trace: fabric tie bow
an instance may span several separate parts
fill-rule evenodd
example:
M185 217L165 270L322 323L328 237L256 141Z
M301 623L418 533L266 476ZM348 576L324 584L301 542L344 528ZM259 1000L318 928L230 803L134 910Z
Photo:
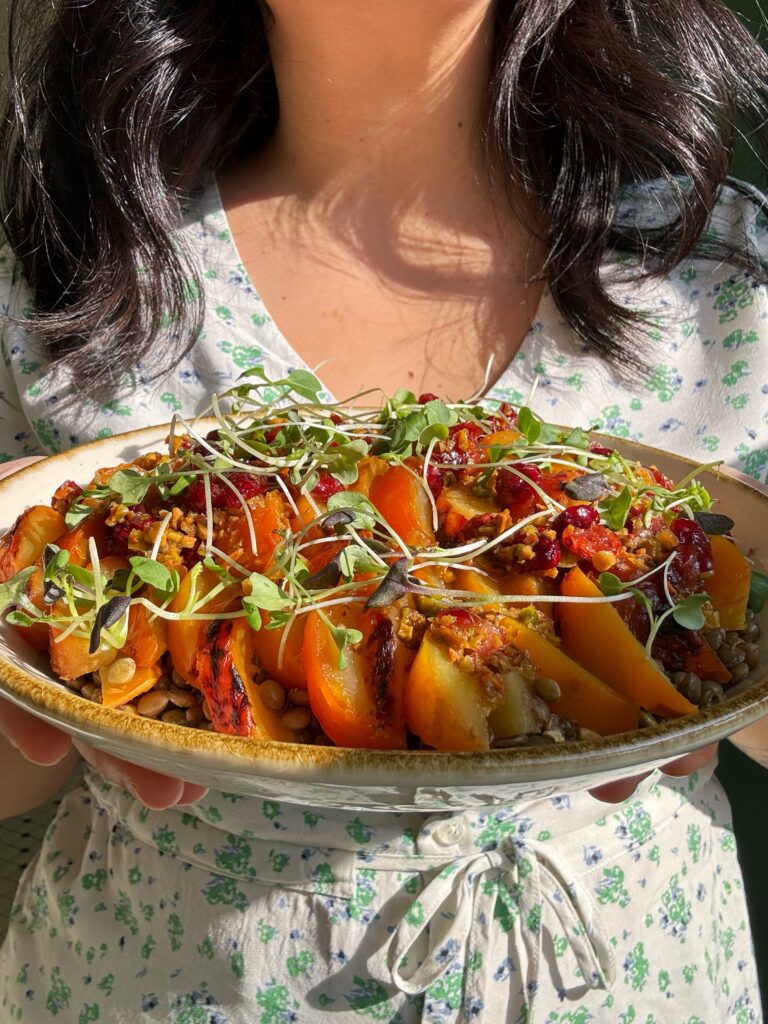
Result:
M394 984L407 995L425 994L425 1020L443 1023L471 1021L480 1011L491 1011L495 988L504 981L510 984L516 973L521 977L519 1020L532 1024L537 984L542 957L542 917L545 900L555 911L585 987L608 990L615 978L616 961L595 904L583 885L568 883L549 852L536 843L519 849L511 844L463 857L442 868L414 901L395 930L388 948L388 964ZM508 1021L508 995L499 991L500 1018L491 1014L483 1019ZM524 978L520 960L527 961Z

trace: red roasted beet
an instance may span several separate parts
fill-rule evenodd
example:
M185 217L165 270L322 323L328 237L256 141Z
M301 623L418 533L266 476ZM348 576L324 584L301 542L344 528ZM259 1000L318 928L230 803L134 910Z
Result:
M319 501L327 502L331 496L343 490L343 485L329 473L324 472L320 473L318 482L312 491L312 495Z
M566 509L558 515L552 524L552 528L558 532L562 532L568 525L578 529L587 529L599 522L599 514L593 505L586 504L577 504Z
M560 542L556 539L546 537L542 535L537 540L533 546L534 557L526 563L526 568L532 571L543 571L553 569L558 566L562 552Z

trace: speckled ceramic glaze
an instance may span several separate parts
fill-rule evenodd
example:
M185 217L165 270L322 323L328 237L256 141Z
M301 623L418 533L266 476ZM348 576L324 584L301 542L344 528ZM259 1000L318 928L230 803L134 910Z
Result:
M105 708L74 694L52 675L45 655L30 648L13 628L0 623L0 691L19 706L106 751L166 773L223 790L321 806L434 810L494 804L515 796L541 794L588 786L637 773L732 733L768 712L768 615L764 614L761 666L719 706L650 729L594 741L545 747L464 754L357 750L255 741L184 728ZM98 468L135 458L139 453L163 449L164 428L149 428L133 433L107 438L38 462L0 482L0 532L10 526L17 515L30 504L48 503L58 483L69 478L85 484ZM707 475L707 486L719 503L717 507L736 521L735 535L742 549L751 553L758 565L768 565L768 495L750 486L745 478ZM625 456L657 466L675 480L690 472L695 463L623 440L618 443Z

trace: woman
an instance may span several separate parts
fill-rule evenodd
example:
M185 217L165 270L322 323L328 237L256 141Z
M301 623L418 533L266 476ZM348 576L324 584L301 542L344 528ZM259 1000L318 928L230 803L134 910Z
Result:
M694 457L719 458L761 477L766 462L766 216L760 198L723 188L740 108L758 113L768 68L760 50L718 0L441 0L436 3L275 0L268 8L240 0L137 4L56 4L52 29L42 32L32 4L14 5L29 59L17 72L3 144L7 303L1 449L9 460L167 418L176 407L192 413L253 362L277 377L289 366L319 365L326 389L341 398L370 383L465 396L483 385L489 355L494 354L492 395L524 400L537 381L536 407L564 423L598 418L602 426ZM449 814L348 812L218 794L106 757L3 705L5 815L55 792L81 754L94 769L62 806L40 856L25 876L0 960L0 1003L8 1020L231 1022L398 1021L758 1021L756 974L725 800L708 750L630 784ZM754 757L768 759L765 722L737 738Z

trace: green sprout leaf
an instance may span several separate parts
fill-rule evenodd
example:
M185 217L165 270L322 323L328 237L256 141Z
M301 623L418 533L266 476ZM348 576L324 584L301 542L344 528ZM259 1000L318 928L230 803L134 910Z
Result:
M706 621L702 610L704 605L711 600L707 593L692 594L673 608L671 614L676 623L686 629L693 630L698 630L704 627Z
M340 553L338 557L338 566L343 576L348 580L352 579L356 572L375 572L381 569L381 564L366 547L355 544L348 544Z
M18 603L22 596L26 591L27 583L35 571L35 567L32 566L22 570L5 583L0 584L0 615L10 607Z
M748 607L755 613L759 613L768 600L768 575L760 571L753 569L751 573Z
M134 572L142 582L153 587L162 594L168 595L175 593L178 589L178 573L174 574L163 564L150 558L141 556L134 556L128 559Z
M517 424L520 431L526 438L529 444L535 443L538 439L541 433L542 427L542 421L534 414L530 408L524 406L519 409Z
M605 596L615 596L621 593L623 589L623 584L621 580L613 574L608 572L602 572L598 578L598 585L600 589Z
M576 428L563 438L562 443L568 447L581 449L588 452L590 442L589 435L581 428Z
M111 476L108 482L110 489L119 495L124 505L133 505L141 503L154 482L153 478L131 469L119 470Z
M346 655L346 645L352 646L361 642L363 638L363 634L359 630L336 625L329 623L329 628L334 641L339 651L339 668L342 670L346 669L348 663Z
M291 599L271 580L261 574L254 572L249 576L250 594L243 599L244 606L257 607L262 610L277 611L290 607L292 603Z
M371 502L363 495L355 491L340 491L330 497L327 503L327 512L347 511L353 516L351 523L356 529L373 530L378 517L377 511Z
M618 496L601 504L600 508L602 520L607 527L612 530L617 531L624 527L627 515L632 502L632 496L629 488L625 486Z
M306 370L297 369L291 371L288 375L286 382L292 391L296 394L313 402L319 403L321 399L322 385L314 374Z
M54 544L46 544L44 554L44 581L52 580L68 563L70 555L68 550L59 548Z
M212 557L208 556L203 561L203 566L227 584L232 584L238 581L231 573L226 568L218 564Z

